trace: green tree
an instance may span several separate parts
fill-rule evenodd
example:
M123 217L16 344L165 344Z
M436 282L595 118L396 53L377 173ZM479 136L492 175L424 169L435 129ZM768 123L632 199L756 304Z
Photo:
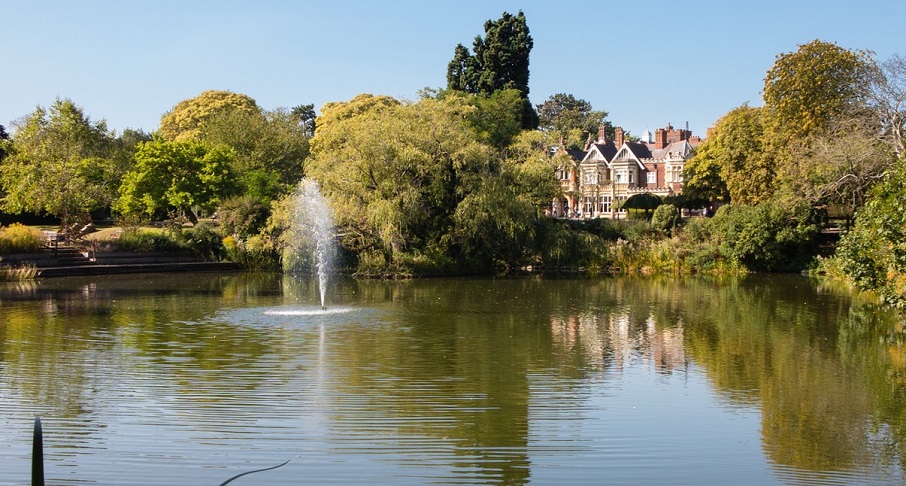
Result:
M764 136L763 109L744 105L729 112L718 120L710 135L686 165L685 171L689 176L684 191L695 197L706 197L710 200L723 201L727 195L734 204L757 204L772 198L776 188L774 160L765 153Z
M538 116L528 100L529 90L529 56L534 43L522 11L516 15L504 12L501 18L495 21L489 20L484 23L485 37L477 36L473 42L473 55L461 44L456 46L453 59L448 65L447 76L448 88L471 93L489 95L497 91L507 89L516 89L521 93L523 100L522 128L532 129L538 126Z
M805 204L790 205L772 201L768 201L756 206L749 206L733 204L722 206L711 220L710 230L717 243L720 254L739 262L751 271L800 271L813 259L817 251L816 238L820 232L821 227L813 209Z
M302 128L302 133L309 137L313 136L316 129L316 121L317 115L313 104L308 104L304 105L299 105L291 109L292 114Z
M361 94L349 102L325 105L316 135L312 142L313 150L310 175L321 183L323 193L331 200L338 223L347 233L346 244L355 250L376 252L389 263L400 268L407 256L441 244L442 236L450 230L450 214L458 199L457 188L468 174L476 172L476 166L486 165L489 159L488 148L477 142L465 119L476 110L462 99L438 100L426 99L414 104L401 104L391 99Z
M651 224L655 230L669 235L680 222L681 218L678 208L672 204L661 204L655 209L652 217Z
M198 221L193 207L213 209L222 198L235 193L235 181L230 169L232 156L231 150L225 147L212 147L196 142L169 142L161 140L140 143L136 155L136 165L133 170L127 173L119 190L120 197L114 208L124 214L144 214L151 216L173 209L181 210L193 223Z
M0 163L4 159L7 154L8 150L6 146L9 136L5 129L3 125L0 125Z
M425 98L413 103L400 103L390 98L361 95L348 102L325 105L314 137L308 175L321 183L322 191L331 202L345 247L357 254L361 271L417 273L466 267L488 269L491 264L512 260L530 229L522 228L536 218L541 206L553 197L554 180L550 176L554 168L540 161L549 159L543 149L535 148L532 158L517 144L505 151L491 146L473 123L480 109L470 97L452 96Z
M906 157L901 156L883 180L872 189L869 201L857 214L854 228L843 236L837 250L837 257L841 262L843 270L859 289L876 292L885 301L901 309L906 309L906 213L904 209L903 196L906 192Z
M240 111L252 115L261 115L261 111L253 99L245 95L226 91L208 90L195 97L181 101L168 112L162 116L158 134L165 140L171 141L196 140L207 121L219 114L231 111Z
M488 95L479 95L469 96L465 101L477 108L470 115L468 119L481 140L499 148L503 148L509 145L522 130L521 119L524 103L520 93L514 89L504 89Z
M722 176L722 166L716 143L712 143L713 138L709 137L700 146L696 148L693 156L684 164L683 180L684 182L682 196L689 200L707 202L728 202L730 198L726 183Z
M536 106L539 117L539 128L553 134L565 144L565 148L582 149L587 140L597 136L600 124L604 124L607 135L612 138L614 130L612 125L604 120L609 114L604 111L594 111L590 103L584 100L575 98L572 94L557 93L541 104Z
M252 113L242 110L225 110L210 117L199 131L196 140L215 146L220 145L230 147L234 153L232 169L240 184L240 192L250 195L267 204L279 195L287 192L301 180L304 172L303 162L309 153L309 136L304 125L299 123L297 115L284 108L260 113Z
M503 153L499 167L493 168L482 175L478 185L459 202L454 213L454 239L464 255L482 269L501 267L508 269L539 261L544 228L548 219L541 211L559 192L559 187L551 175L556 166L544 142L544 135L536 131L523 131Z
M2 201L3 210L15 213L26 211L49 214L60 218L65 229L73 222L75 217L103 207L111 202L115 194L117 181L109 155L111 150L111 136L104 121L93 121L69 99L57 99L47 110L39 106L16 127L10 156L5 159L0 170L0 182L5 192Z

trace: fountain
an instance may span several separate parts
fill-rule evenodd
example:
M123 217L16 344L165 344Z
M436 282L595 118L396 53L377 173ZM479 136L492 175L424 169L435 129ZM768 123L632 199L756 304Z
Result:
M303 179L300 183L295 194L293 209L293 223L292 240L290 245L293 257L293 268L298 271L302 266L314 267L318 278L321 309L326 311L326 294L328 279L334 261L333 226L331 211L320 191L318 184L313 180Z

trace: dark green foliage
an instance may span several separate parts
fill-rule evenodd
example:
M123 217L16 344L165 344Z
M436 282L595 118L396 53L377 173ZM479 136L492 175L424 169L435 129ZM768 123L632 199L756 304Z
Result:
M606 239L600 233L604 229L596 225L586 226L573 221L554 219L547 219L541 234L541 262L545 268L569 268L588 267L599 268L607 265L607 254Z
M864 208L857 214L854 228L843 237L838 247L837 256L841 261L843 270L853 281L858 288L876 292L886 301L902 309L906 308L906 198L906 158L901 157L884 180L871 191L871 198Z
M721 207L712 220L711 233L718 247L720 254L742 264L751 271L795 271L804 269L817 253L816 239L821 229L819 214L812 209L804 206L787 207L774 203L764 203L757 206L745 206L729 205Z
M5 146L6 145L5 141L9 139L9 136L5 129L3 125L0 125L0 163L4 159L7 154L7 150Z
M680 216L678 208L671 204L662 204L655 209L652 217L651 224L653 229L668 235L672 233L673 229L680 223Z
M259 232L266 224L269 213L269 208L257 198L249 195L240 195L225 199L218 211L218 216L222 230L226 234L231 234L246 238Z
M467 48L461 44L456 46L453 60L448 64L447 79L449 89L471 93L489 95L499 90L516 89L521 93L523 100L523 107L521 120L523 128L531 129L538 126L538 116L528 100L529 88L529 54L534 44L524 15L521 11L516 16L504 12L502 17L495 21L487 20L484 25L485 37L477 36L473 45L474 54L470 54Z
M305 136L312 137L314 134L316 127L316 120L317 116L313 104L307 104L305 105L300 105L292 108L291 113L302 127L302 132Z
M558 139L562 139L567 148L582 149L589 137L596 138L600 125L604 122L606 135L612 138L614 129L610 123L603 120L608 116L607 112L593 110L591 104L570 94L559 93L552 95L547 101L536 106L539 117L539 128L547 132L553 133Z
M643 211L648 214L659 206L663 204L663 198L651 193L640 193L629 197L618 207L628 210L634 209Z
M222 242L222 235L210 225L205 223L199 223L176 234L176 238L184 247L203 259L209 261L218 261L223 259L226 254L224 246Z

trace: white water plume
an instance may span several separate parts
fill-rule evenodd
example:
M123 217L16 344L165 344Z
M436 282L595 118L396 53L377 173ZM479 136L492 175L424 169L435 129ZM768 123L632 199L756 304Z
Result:
M294 202L294 236L292 244L295 258L296 266L306 265L314 268L319 280L320 303L322 308L326 308L326 296L328 279L333 267L335 249L334 240L334 229L331 211L325 199L321 194L317 182L307 179L302 179L297 189Z

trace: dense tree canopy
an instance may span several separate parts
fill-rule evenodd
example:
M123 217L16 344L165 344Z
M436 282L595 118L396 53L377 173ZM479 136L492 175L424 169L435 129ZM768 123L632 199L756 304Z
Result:
M243 110L226 110L211 116L199 131L196 140L215 146L221 145L231 148L234 155L231 169L239 181L241 192L263 201L270 201L295 186L304 174L304 161L309 152L309 136L304 125L300 123L296 115L287 110L280 109L253 114Z
M538 154L526 160L518 156L509 157L483 141L472 121L480 109L463 97L426 98L414 103L400 103L390 98L361 95L348 102L325 105L315 136L309 174L322 184L322 190L332 203L338 223L345 235L344 245L360 253L360 267L393 268L400 272L422 264L434 267L487 264L484 258L509 257L498 252L486 252L488 245L502 245L501 235L509 235L509 242L518 241L525 217L532 218L540 211L538 198L531 196L541 185L552 189L551 167L541 164L542 169L531 168ZM548 190L542 199L549 201L553 193Z
M538 124L538 117L528 100L529 90L529 57L533 42L524 15L521 11L516 15L504 12L501 18L495 21L489 20L484 24L485 36L476 36L473 45L473 54L462 44L457 45L454 52L454 57L448 65L447 74L448 89L476 94L490 95L496 91L508 89L516 89L521 93L524 100L523 112L521 121L524 128L535 128Z
M40 106L15 127L12 154L4 160L0 170L0 179L4 192L2 204L4 210L15 213L26 211L47 214L60 217L65 227L77 216L103 207L112 201L119 181L110 158L112 138L104 121L93 121L69 99L58 99L47 109Z
M260 110L254 100L248 96L227 91L208 90L193 98L183 100L162 116L158 133L165 140L171 141L196 140L201 133L206 122L219 114L232 111L239 111L251 115L260 115Z
M235 192L235 182L230 168L233 155L230 149L223 147L212 147L196 142L171 142L157 140L140 144L136 153L136 166L125 177L120 189L120 196L115 208L124 214L143 214L150 216L175 209L184 212L193 222L198 221L193 207L212 209L222 198Z
M722 202L727 195L734 204L755 204L768 200L776 189L775 170L773 162L764 151L764 136L763 109L744 105L731 111L718 120L708 138L698 150L695 156L686 163L686 188L693 196Z
M872 62L867 52L847 50L831 43L816 40L800 46L796 52L780 54L766 76L764 82L764 102L768 116L766 120L768 129L774 137L780 137L782 142L808 135L827 126L831 120L860 107L865 98L872 71Z
M539 115L539 128L553 134L565 144L567 148L581 149L589 138L596 138L600 125L604 123L606 133L609 137L613 137L613 126L604 120L608 116L607 112L593 110L591 104L587 101L575 98L572 94L558 93L536 107Z

